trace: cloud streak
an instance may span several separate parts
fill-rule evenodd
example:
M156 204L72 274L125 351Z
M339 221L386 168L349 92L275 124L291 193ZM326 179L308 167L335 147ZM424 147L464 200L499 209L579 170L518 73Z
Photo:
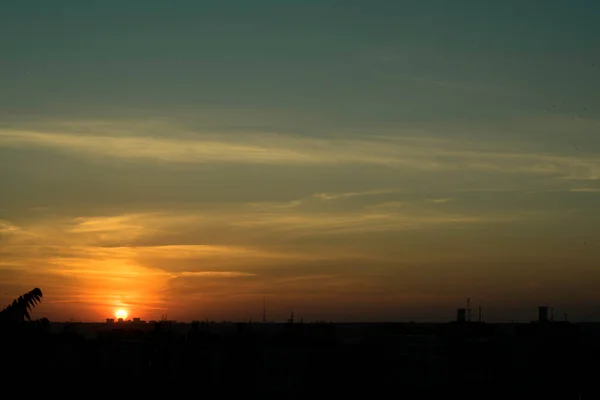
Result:
M435 199L428 199L427 202L435 204L444 204L450 202L454 200L453 198L439 198Z
M573 188L568 190L571 192L575 192L592 193L596 193L600 192L600 188Z
M250 277L257 276L257 274L253 273L234 271L205 271L189 272L185 271L187 272L175 273L170 274L170 276L175 277L195 277L218 278L229 278L246 277Z
M168 139L154 136L92 135L69 133L43 133L32 131L2 129L0 133L0 146L11 147L37 147L50 148L91 157L98 157L173 163L204 164L243 164L324 166L329 165L372 165L433 171L464 170L477 170L493 172L543 174L559 176L572 179L597 179L600 175L600 162L597 157L585 156L578 157L546 154L483 150L464 150L458 142L448 146L442 146L433 141L421 140L393 141L367 136L360 138L310 138L290 135L246 134L209 135L174 133ZM326 199L336 195L323 193L322 198ZM345 196L358 195L349 193Z
M385 194L390 194L399 193L401 190L393 189L383 189L379 190L375 190L355 192L328 193L318 193L313 195L313 197L318 199L325 200L336 200L340 199L356 197L373 196Z

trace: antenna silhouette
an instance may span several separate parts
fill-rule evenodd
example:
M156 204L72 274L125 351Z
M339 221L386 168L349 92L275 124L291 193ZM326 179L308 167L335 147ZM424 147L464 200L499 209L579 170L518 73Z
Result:
M262 319L263 321L261 322L266 323L266 301L264 297L263 298L263 315Z
M467 298L467 318L468 322L471 322L471 313L470 302L470 298Z

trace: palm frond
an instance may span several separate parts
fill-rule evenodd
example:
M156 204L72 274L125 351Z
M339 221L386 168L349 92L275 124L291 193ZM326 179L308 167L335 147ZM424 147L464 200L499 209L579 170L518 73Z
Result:
M16 322L24 321L26 319L31 321L30 311L39 303L40 303L43 296L42 291L38 288L34 288L33 290L20 296L4 309L0 311L0 319L5 321Z

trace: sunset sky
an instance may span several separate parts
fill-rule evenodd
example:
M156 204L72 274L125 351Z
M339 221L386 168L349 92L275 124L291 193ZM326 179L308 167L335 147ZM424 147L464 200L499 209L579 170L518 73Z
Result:
M102 321L120 309L149 321L167 313L170 319L261 320L264 298L269 320L285 320L291 311L306 320L383 320L448 321L469 296L488 321L535 320L537 305L546 304L580 321L600 306L600 1L525 1L239 0L235 1L81 0L29 1L8 0L0 9L0 305L37 286L44 292L44 300L33 315L54 320Z

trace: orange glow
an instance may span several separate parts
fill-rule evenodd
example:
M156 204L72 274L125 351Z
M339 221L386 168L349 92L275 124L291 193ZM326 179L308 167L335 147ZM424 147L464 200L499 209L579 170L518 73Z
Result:
M121 319L126 320L126 319L128 315L127 311L123 309L120 309L116 311L115 315L117 319Z

